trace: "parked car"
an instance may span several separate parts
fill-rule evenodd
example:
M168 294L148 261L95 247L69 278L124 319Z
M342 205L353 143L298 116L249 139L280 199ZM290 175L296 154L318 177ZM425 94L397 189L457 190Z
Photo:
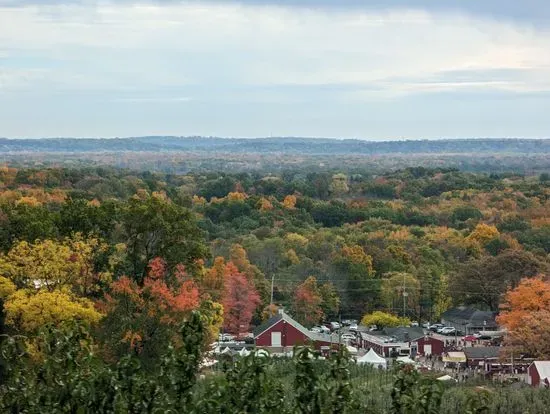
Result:
M422 327L426 329L429 329L430 327L430 322L426 322L422 324Z
M358 327L357 323L354 323L350 325L349 328L350 331L358 331Z
M345 341L351 341L356 339L354 335L350 333L345 333L341 335L341 339Z
M310 329L314 332L321 333L330 333L330 329L323 325L318 325L320 326L315 326L312 328Z
M441 329L437 332L443 335L453 335L458 333L454 327L445 327Z
M433 332L436 332L440 329L444 327L444 325L439 323L435 323L437 324L430 325L428 329Z
M415 321L411 322L410 326L413 327L418 327L419 325L419 323Z
M330 327L332 330L336 330L341 328L341 326L339 322L330 322Z

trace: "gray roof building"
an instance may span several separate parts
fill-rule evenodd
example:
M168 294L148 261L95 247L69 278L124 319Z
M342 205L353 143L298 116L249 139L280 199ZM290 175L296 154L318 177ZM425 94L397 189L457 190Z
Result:
M483 311L470 307L462 306L460 307L452 308L443 313L441 317L442 323L448 326L452 326L464 333L467 334L486 329L493 330L497 328L496 315L494 312L487 311Z
M491 346L483 347L465 347L463 350L465 355L468 360L475 360L494 359L498 359L502 348L497 346Z

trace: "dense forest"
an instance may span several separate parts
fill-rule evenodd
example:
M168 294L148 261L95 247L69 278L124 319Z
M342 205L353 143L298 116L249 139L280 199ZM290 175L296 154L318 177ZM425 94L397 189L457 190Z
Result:
M534 154L550 152L550 139L478 139L434 140L372 141L353 139L343 139L280 137L245 139L241 138L195 137L154 137L112 138L108 139L94 138L5 139L0 139L0 151L60 152L137 151L207 151L249 153L271 153L275 152L309 154L381 154L464 153L485 153Z
M550 344L540 325L544 318L531 320L533 336L513 335L516 312L547 309L516 309L517 296L546 291L550 246L550 174L525 176L515 173L470 173L451 168L411 167L374 175L369 169L306 172L296 169L272 172L197 172L174 174L103 167L52 167L30 168L5 165L0 168L0 334L11 335L3 354L8 385L1 390L11 399L10 389L23 387L30 393L50 391L60 384L48 383L67 367L57 358L69 353L77 366L85 366L98 377L72 375L69 380L83 387L105 387L106 378L119 378L117 387L137 387L154 394L149 374L167 369L166 381L175 381L161 398L166 410L194 386L199 350L207 348L221 330L242 336L283 307L307 327L339 317L358 319L376 310L417 321L434 321L452 305L470 304L490 311L504 310L502 322L512 329L506 345L537 358L549 357ZM293 367L266 366L252 358L230 369L226 375L240 378L250 371L285 369L312 378L316 368L298 358ZM334 386L324 391L353 400L343 387L352 379L344 355L329 370ZM283 383L260 392L253 383L250 389L267 399L265 412L275 412ZM121 372L135 372L137 366L148 368L133 384L125 383ZM411 391L409 372L397 375L404 392L429 392L424 388ZM187 372L181 380L174 379L174 366ZM24 367L16 369L5 361L16 361ZM28 395L12 404L33 401ZM52 341L52 337L66 337L66 342ZM395 404L402 404L399 395L393 395ZM225 412L219 408L198 412ZM63 331L44 332L54 326ZM154 412L135 408L131 412ZM75 344L90 344L80 350ZM409 293L403 304L403 290ZM308 408L299 412L319 412Z
M66 167L73 168L110 165L115 167L178 174L219 171L238 173L276 172L280 175L288 170L298 170L303 173L316 172L383 174L409 167L442 168L456 168L464 172L538 174L550 170L550 163L547 155L550 147L549 140L501 139L430 140L377 142L373 141L294 138L270 138L254 139L183 137L140 137L136 138L91 139L0 139L0 162L26 168Z

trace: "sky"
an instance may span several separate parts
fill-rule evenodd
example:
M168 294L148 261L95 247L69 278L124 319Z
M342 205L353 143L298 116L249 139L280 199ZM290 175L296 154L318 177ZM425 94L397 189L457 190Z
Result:
M247 137L290 136L352 138L373 140L484 137L550 138L550 0L290 0L192 1L163 0L151 1L115 0L0 0L0 137L118 137L152 135Z

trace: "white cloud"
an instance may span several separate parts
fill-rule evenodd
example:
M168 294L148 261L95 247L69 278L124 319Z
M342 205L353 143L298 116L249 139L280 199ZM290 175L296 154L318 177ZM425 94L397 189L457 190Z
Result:
M91 89L139 91L194 85L210 95L218 87L296 85L346 85L358 90L357 96L377 94L396 97L405 94L477 89L522 92L550 91L550 34L540 29L522 27L516 23L495 21L455 14L433 14L403 9L377 12L336 10L327 11L295 8L189 3L191 4L151 5L118 5L107 3L96 5L37 6L0 8L0 50L10 50L10 69L0 69L0 84L71 90ZM433 80L439 76L460 71L471 73L472 77L493 70L511 70L504 79L482 78L459 82L453 79ZM18 62L18 56L34 58L33 68ZM57 62L56 67L40 67L40 59ZM43 83L42 75L49 79L49 85Z

